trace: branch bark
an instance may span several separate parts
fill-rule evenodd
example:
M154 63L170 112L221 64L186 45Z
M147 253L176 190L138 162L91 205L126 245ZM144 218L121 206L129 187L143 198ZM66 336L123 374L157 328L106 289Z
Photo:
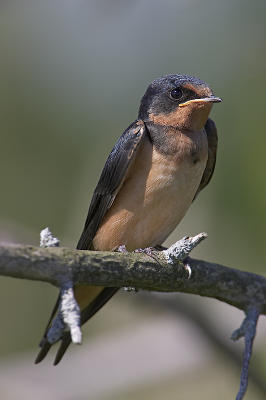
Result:
M7 246L1 245L0 250L0 275L18 278L48 282L58 287L63 287L69 280L74 284L84 284L117 287L129 286L147 290L167 292L180 292L215 298L245 311L252 305L260 308L260 314L266 314L266 278L259 275L231 268L214 263L190 258L186 260L185 265L189 265L191 272L190 279L183 279L188 277L188 271L181 262L168 263L159 251L153 253L158 260L154 259L143 253L128 253L84 251L53 247L45 249L31 246Z
M237 400L243 399L248 383L248 370L259 314L266 314L266 278L259 275L188 257L189 252L208 236L203 233L193 237L186 237L177 242L168 249L161 251L130 253L87 251L73 250L58 247L59 241L47 230L42 231L41 245L53 247L43 248L28 246L0 246L0 275L25 279L44 281L59 287L61 291L61 301L59 305L60 312L56 317L47 335L49 342L53 343L59 339L66 326L70 329L71 336L74 343L81 343L80 316L79 307L74 297L73 287L78 284L96 285L114 287L131 287L156 291L189 293L214 298L232 305L244 311L247 316L240 328L234 332L232 338L236 340L243 336L245 340L245 350L243 356L241 379Z

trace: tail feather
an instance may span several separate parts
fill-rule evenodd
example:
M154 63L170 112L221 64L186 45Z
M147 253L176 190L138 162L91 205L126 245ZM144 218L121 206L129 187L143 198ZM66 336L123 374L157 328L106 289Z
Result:
M35 360L35 364L37 364L41 362L46 356L50 349L52 345L46 340L48 339L43 339L41 343L41 349L38 354Z
M90 319L99 309L103 307L108 300L120 289L118 288L104 288L99 295L95 298L93 302L91 303L82 311L81 316L81 325L82 325ZM62 341L60 346L58 350L54 361L54 365L57 365L61 360L64 355L64 354L71 343L71 337L69 332L65 332L62 338Z
M61 340L62 340L59 348L56 354L56 356L53 365L56 366L61 360L70 344L71 344L71 336L69 332L66 332L63 336Z
M111 288L104 288L96 298L82 311L81 316L81 326L94 315L120 288ZM47 337L47 332L49 331L52 319L51 317L50 319L43 337L40 344L41 349L36 358L35 363L36 364L40 363L45 357L50 349L52 345L48 342ZM71 343L71 336L69 332L65 332L61 339L61 344L58 350L54 361L54 365L57 365L61 360L64 354ZM52 314L54 316L56 312L59 302L58 300Z

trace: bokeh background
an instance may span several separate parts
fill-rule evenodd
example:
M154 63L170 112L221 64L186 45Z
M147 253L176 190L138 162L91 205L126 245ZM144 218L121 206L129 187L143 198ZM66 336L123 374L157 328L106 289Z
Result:
M258 273L265 274L265 224L266 220L265 149L266 34L265 30L266 4L264 0L215 0L123 0L34 0L0 0L0 169L1 173L0 216L0 241L38 245L40 230L47 226L61 239L62 245L74 247L81 232L91 196L106 158L118 136L136 117L140 98L151 80L166 73L185 73L195 75L208 82L224 102L213 107L212 116L219 130L219 150L216 170L212 182L197 199L182 223L168 240L168 245L183 235L207 231L210 237L194 252L194 256ZM33 365L38 343L58 291L44 283L1 278L0 285L0 393L1 399L96 399L100 400L161 399L232 399L237 391L240 369L239 364L234 362L234 350L241 352L241 344L231 344L229 338L232 331L241 323L243 313L219 302L186 295L162 295L158 297L119 293L84 329L84 346L72 346L60 366L53 368L51 355L39 366ZM252 363L255 378L251 382L246 399L265 399L266 393L263 384L266 378L265 323L261 317ZM166 304L170 298L175 307Z

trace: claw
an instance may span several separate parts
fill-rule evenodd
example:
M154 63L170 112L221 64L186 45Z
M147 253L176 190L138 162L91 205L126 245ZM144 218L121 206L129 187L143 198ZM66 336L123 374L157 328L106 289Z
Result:
M147 255L153 259L160 264L159 260L158 259L155 255L154 252L158 252L158 250L156 248L152 247L148 247L143 249L138 249L134 250L134 253L142 253Z
M117 249L116 247L114 251L117 252L124 253L128 253L128 252L125 245L121 245L117 247Z

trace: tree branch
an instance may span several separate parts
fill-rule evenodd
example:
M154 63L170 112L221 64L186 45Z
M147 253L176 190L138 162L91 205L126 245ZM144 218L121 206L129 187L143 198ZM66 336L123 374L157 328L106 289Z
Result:
M252 305L260 308L260 314L266 314L266 278L259 275L227 267L214 263L188 258L184 265L190 267L191 271L190 279L183 279L188 277L189 272L179 260L168 264L162 252L153 252L158 261L142 253L124 253L74 250L54 247L43 249L38 247L17 245L7 246L1 245L0 250L0 275L18 278L48 282L58 287L64 286L67 282L71 281L73 285L82 284L116 287L130 286L147 290L170 292L182 292L215 298L245 311Z
M53 343L58 340L66 325L70 330L73 343L81 343L80 312L78 305L74 298L73 289L74 285L79 284L96 285L114 287L131 287L157 291L172 292L182 292L215 298L241 309L247 314L243 324L233 335L234 341L243 335L245 339L245 348L240 389L236 400L242 400L247 387L248 369L259 314L266 314L266 278L259 275L188 257L191 250L208 236L204 233L191 237L185 237L164 251L154 251L149 254L141 253L84 251L55 247L59 245L59 241L47 230L42 236L41 245L48 248L42 248L30 246L0 246L0 275L19 278L49 282L61 289L61 302L59 306L60 311L47 335L49 342Z

